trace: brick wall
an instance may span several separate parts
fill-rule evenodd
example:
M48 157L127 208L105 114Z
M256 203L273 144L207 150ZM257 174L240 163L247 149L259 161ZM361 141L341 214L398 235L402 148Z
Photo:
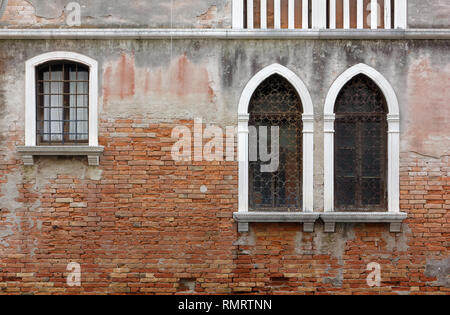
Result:
M15 155L15 145L20 144L23 127L11 128L5 145L0 148L0 294L85 293L242 293L353 294L419 294L434 293L449 294L448 274L436 267L444 264L448 255L450 218L448 210L450 206L449 157L433 158L408 153L401 156L401 207L409 215L401 234L391 234L386 224L338 224L336 234L324 234L322 223L316 223L316 233L303 233L300 225L292 224L252 224L250 233L238 233L232 214L237 208L237 162L173 162L171 156L171 129L178 124L193 126L193 121L158 122L137 117L132 118L103 120L100 124L100 143L106 147L99 167L88 167L85 158L39 158L35 167L23 167ZM376 262L381 265L381 287L370 288L367 284L367 263ZM69 262L79 262L82 274L80 287L69 287L66 282ZM205 194L199 190L203 184L209 189Z

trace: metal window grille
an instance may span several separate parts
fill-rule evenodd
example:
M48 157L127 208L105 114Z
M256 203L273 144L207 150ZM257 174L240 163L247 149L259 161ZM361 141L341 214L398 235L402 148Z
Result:
M279 126L279 167L277 171L272 173L261 173L261 161L249 162L249 205L251 211L297 211L301 209L302 199L302 132L303 128L302 119L302 107L301 100L294 88L286 79L279 75L273 75L267 79L257 88L252 97L249 108L250 116L249 126L255 126L258 131L260 126ZM271 147L270 131L268 131L268 149ZM259 153L259 140L257 145Z
M386 211L387 203L387 182L386 178L387 170L387 107L385 97L377 85L369 78L363 75L358 75L345 85L338 96L336 103L335 144L335 208L339 211Z
M37 141L38 145L61 145L70 144L72 145L88 143L89 137L89 68L77 63L66 61L60 61L46 63L38 68L36 74L36 81L37 91L36 95L37 101L36 119L37 123Z

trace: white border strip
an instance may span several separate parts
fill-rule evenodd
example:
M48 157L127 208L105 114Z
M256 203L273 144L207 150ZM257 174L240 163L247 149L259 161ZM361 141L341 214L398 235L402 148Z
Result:
M388 128L388 171L387 175L388 179L388 211L391 213L400 213L399 198L399 191L400 185L399 180L400 174L399 170L400 124L400 116L398 100L394 90L386 78L379 72L367 65L361 63L350 68L343 73L335 80L328 93L325 104L324 111L324 208L325 212L334 212L334 135L335 131L334 126L335 117L334 110L335 103L339 93L346 83L358 74L364 74L375 82L385 96L389 112L387 116Z
M108 29L0 29L0 39L55 39L78 39L82 40L91 39L116 39L120 40L127 39L378 39L450 39L450 29L400 29L382 30L384 29L372 30L368 29L334 30L327 29L291 30L286 29L280 30L260 30L216 29Z
M36 67L50 61L63 60L67 60L80 63L88 66L90 70L89 75L89 146L92 147L98 146L98 63L94 59L77 53L64 51L54 51L56 52L45 53L37 56L26 61L26 86L25 91L26 95L25 106L25 146L36 146Z
M314 184L313 180L314 160L314 110L311 97L306 86L300 78L293 72L287 68L279 64L273 64L258 72L247 84L243 91L239 102L238 113L238 144L239 166L239 212L247 213L249 211L248 204L248 168L249 158L248 154L249 146L249 135L248 124L249 118L248 107L252 96L254 92L263 81L274 74L278 74L282 76L290 82L296 90L302 102L303 110L303 171L303 212L313 212L313 204Z

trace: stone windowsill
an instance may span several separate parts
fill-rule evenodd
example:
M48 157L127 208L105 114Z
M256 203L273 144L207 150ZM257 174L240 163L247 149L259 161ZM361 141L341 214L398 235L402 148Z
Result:
M403 220L407 219L407 214L401 212L397 213L389 212L326 212L320 214L320 218L324 221L325 225L325 232L335 232L335 224L338 223L390 223L390 231L396 233L401 232L401 227Z
M389 223L391 232L397 233L401 232L401 227L402 223L407 217L407 213L377 212L304 212L234 212L233 217L238 223L238 228L239 232L249 232L249 223L304 223L304 232L313 232L315 223L320 217L325 224L325 232L331 233L335 232L335 223Z
M274 223L278 222L295 223L304 223L304 232L314 232L314 227L315 221L319 218L320 214L311 212L234 212L233 217L238 223L238 228L239 232L248 232L249 229L248 226L249 223Z
M18 152L22 157L25 166L30 166L34 165L34 156L87 156L89 165L94 166L99 166L99 156L104 152L104 147L100 146L20 146L16 148Z

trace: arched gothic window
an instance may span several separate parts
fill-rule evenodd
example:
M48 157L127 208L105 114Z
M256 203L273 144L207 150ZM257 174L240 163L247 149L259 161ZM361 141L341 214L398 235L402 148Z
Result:
M377 85L367 76L360 74L351 79L341 90L336 100L335 109L336 118L335 125L335 144L334 171L335 207L336 211L387 211L387 118L387 105L384 95Z
M261 166L265 163L258 157L257 161L249 161L249 210L254 211L297 211L302 208L302 132L303 128L302 117L303 112L301 99L293 86L282 76L274 74L262 82L255 91L250 101L249 108L250 119L249 126L254 126L258 132L258 140L261 136L260 127L267 127L268 148L271 148L271 127L279 127L279 160L278 169L274 172L262 172ZM260 140L258 142L256 151L260 152Z

